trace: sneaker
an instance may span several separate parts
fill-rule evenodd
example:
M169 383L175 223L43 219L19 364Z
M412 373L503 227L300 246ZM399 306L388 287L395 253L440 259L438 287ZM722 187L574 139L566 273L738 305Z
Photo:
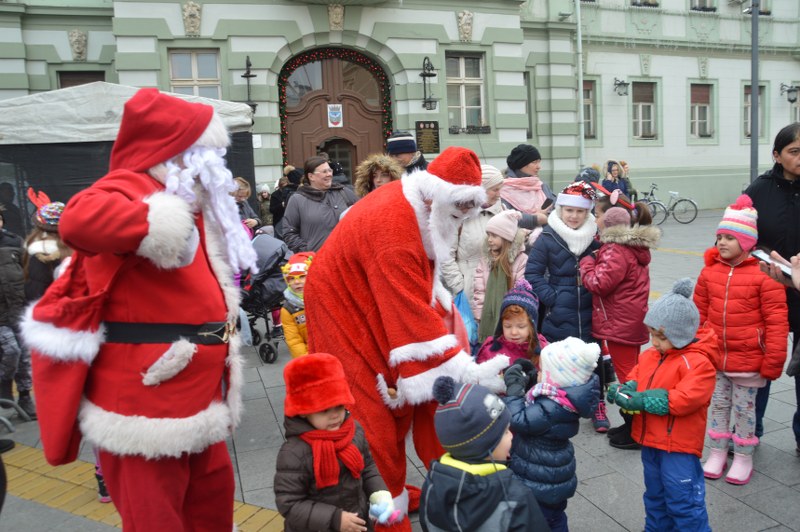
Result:
M276 339L279 338L283 338L284 336L283 327L281 326L276 326L272 328L271 337Z
M37 420L37 415L35 405L30 395L21 396L20 395L18 399L17 403L20 408L33 420Z
M607 417L606 412L606 407L605 402L601 400L598 405L597 409L595 411L592 415L592 423L594 428L596 432L600 433L604 433L608 431L610 427L610 423Z
M104 503L108 503L113 502L108 492L102 475L96 474L96 477L98 485L98 498L99 502Z

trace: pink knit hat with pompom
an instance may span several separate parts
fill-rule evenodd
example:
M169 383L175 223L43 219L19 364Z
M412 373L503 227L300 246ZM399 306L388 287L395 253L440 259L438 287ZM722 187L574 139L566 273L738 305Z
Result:
M718 227L716 234L727 234L736 238L740 245L743 251L749 251L755 247L758 239L757 222L758 214L753 205L751 198L747 194L742 194L737 198L736 202L725 209L724 216Z

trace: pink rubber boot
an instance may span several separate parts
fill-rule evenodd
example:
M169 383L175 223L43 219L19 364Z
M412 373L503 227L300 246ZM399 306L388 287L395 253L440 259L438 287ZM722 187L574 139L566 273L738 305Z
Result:
M711 479L718 479L722 476L727 464L727 449L711 448L709 457L703 465L704 477Z
M748 455L735 453L732 464L725 479L728 483L736 485L744 485L749 482L753 471L753 458L752 454L748 454Z

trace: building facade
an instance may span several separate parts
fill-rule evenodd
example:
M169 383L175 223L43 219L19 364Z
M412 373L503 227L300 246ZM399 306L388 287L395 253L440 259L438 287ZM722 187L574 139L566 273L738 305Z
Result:
M274 182L286 163L301 165L306 158L324 149L350 172L368 153L381 150L386 136L393 130L417 131L429 159L446 146L461 145L475 150L484 161L504 169L506 155L518 143L536 144L543 156L542 178L557 187L572 179L581 165L601 164L609 158L629 161L634 184L643 192L655 181L662 194L676 189L707 207L725 206L749 180L750 18L740 0L548 0L489 0L482 2L382 0L264 0L171 1L81 0L64 5L54 0L0 1L0 98L10 98L97 80L250 103L255 109L253 141L257 181ZM780 88L800 86L800 3L795 0L762 0L759 21L759 168L769 167L772 137L781 127L800 118L800 108Z

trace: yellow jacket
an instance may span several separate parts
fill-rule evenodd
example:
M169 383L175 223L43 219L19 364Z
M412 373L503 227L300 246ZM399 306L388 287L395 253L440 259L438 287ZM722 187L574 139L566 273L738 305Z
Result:
M290 305L289 309L286 302L281 310L281 321L283 328L285 339L292 358L296 358L308 354L308 344L305 309L301 309L294 312L295 307Z

